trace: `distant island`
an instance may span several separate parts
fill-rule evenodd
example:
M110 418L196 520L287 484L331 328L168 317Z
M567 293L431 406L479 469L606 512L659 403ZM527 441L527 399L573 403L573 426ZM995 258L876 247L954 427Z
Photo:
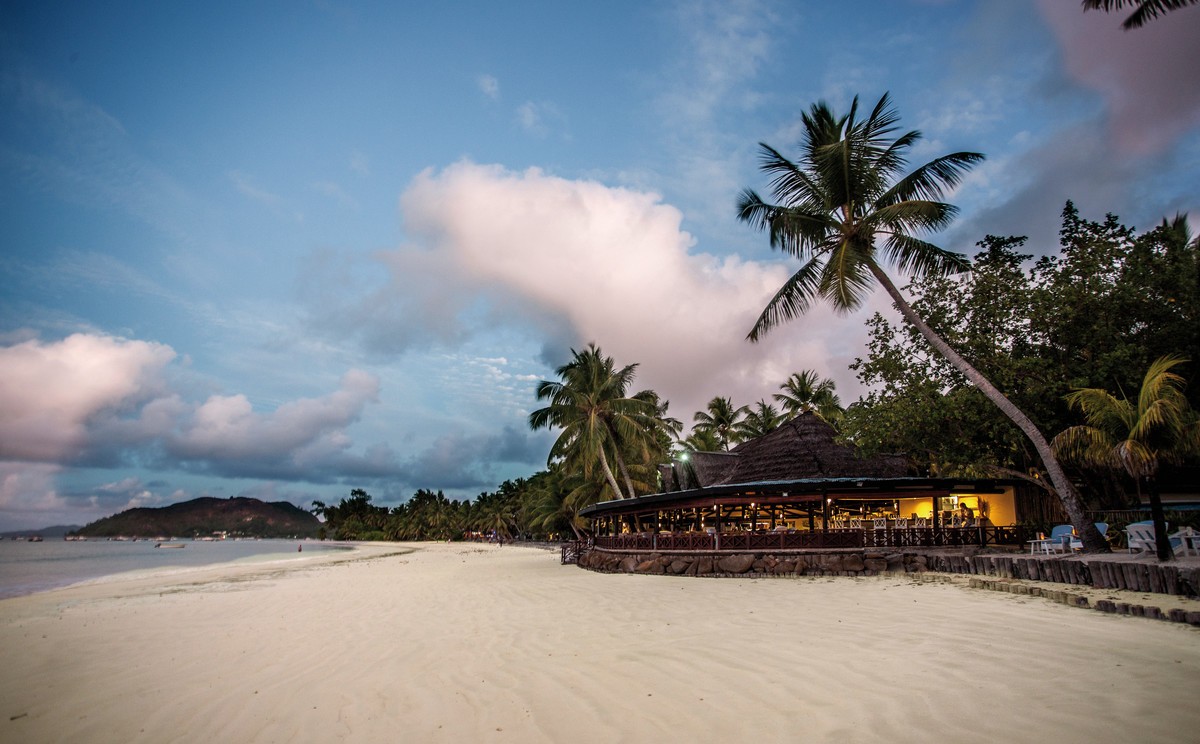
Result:
M39 529L16 530L4 532L0 532L0 539L35 537L63 537L64 535L71 534L80 529L79 525L56 525Z
M88 524L70 534L88 537L202 537L218 535L233 537L282 538L317 537L322 525L315 515L287 502L264 502L257 499L241 497L226 499L203 497L159 508L133 508Z

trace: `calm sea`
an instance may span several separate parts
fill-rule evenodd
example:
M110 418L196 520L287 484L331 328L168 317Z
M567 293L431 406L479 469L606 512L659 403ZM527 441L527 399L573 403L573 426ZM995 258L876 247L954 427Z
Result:
M268 540L176 541L186 546L182 549L157 548L154 540L112 541L97 539L85 541L65 541L60 538L46 538L42 543L0 539L0 599L28 594L131 571L168 571L224 563L245 563L301 557L311 551L349 549L344 545L298 540Z

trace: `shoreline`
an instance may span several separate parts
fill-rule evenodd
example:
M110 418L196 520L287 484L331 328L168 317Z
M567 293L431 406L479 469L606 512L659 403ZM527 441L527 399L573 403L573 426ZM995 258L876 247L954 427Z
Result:
M214 556L212 562L146 566L131 568L110 567L109 572L77 578L66 575L41 577L33 583L21 582L5 585L0 593L0 601L92 584L102 584L128 580L164 578L177 574L185 574L228 566L233 567L266 563L302 562L329 553L340 553L355 550L355 543L331 541L317 543L318 547L307 555L295 547L309 544L304 541L280 540L270 546L278 550L251 553L246 555Z
M1065 742L1167 739L1200 726L1200 713L1190 700L1200 672L1200 628L1074 609L1045 599L969 588L959 581L920 581L898 576L709 581L683 577L599 574L560 564L554 552L466 543L374 543L312 563L213 568L190 575L85 585L0 601L0 644L8 651L0 677L0 729L5 740L140 741L223 739L252 742L383 740L557 742L756 740L940 742L1031 740L1051 732Z

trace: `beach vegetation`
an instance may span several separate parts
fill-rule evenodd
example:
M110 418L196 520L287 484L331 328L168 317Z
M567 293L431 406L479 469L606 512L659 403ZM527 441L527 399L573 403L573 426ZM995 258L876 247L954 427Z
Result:
M760 142L760 169L771 178L774 202L767 201L748 188L738 201L738 219L769 233L770 245L801 260L801 266L772 297L747 336L756 342L773 327L805 313L815 301L824 300L843 313L858 308L875 285L882 286L903 317L947 360L1023 431L1034 447L1069 518L1080 534L1086 551L1101 552L1110 549L1087 516L1082 499L1060 465L1045 436L1033 421L914 311L883 267L888 264L915 278L954 275L970 268L965 256L941 248L918 236L947 227L958 210L941 199L983 155L972 152L954 152L909 170L906 154L922 137L916 129L897 135L899 116L885 93L863 118L855 97L848 113L838 116L823 102L815 103L802 117L801 158L793 162L771 146Z
M559 463L570 472L580 472L584 478L601 480L607 491L603 498L630 498L657 488L656 465L665 455L661 433L671 431L659 414L661 402L656 394L646 390L632 395L629 392L638 364L619 367L594 344L589 344L583 351L572 350L572 360L556 369L558 380L539 382L535 397L547 404L528 415L531 429L554 428L560 432L549 453L548 465Z
M748 406L735 407L729 397L716 396L709 401L704 411L696 412L693 417L693 430L715 438L721 449L728 451L731 445L740 442L739 425L744 417L751 413Z
M765 399L757 402L749 412L736 426L736 433L739 441L745 441L763 436L773 431L788 420L787 416L779 412L774 405L767 403Z
M1055 437L1052 445L1066 458L1125 472L1139 487L1147 489L1155 531L1157 557L1161 562L1174 558L1168 538L1164 512L1157 482L1157 474L1162 463L1179 463L1189 456L1200 453L1200 420L1184 396L1185 379L1175 371L1186 361L1178 357L1164 356L1154 361L1147 371L1135 400L1100 388L1078 389L1066 396L1068 403L1082 412L1086 423L1070 427Z
M1186 215L1177 215L1139 236L1111 214L1101 221L1086 220L1069 201L1063 211L1059 253L1036 260L1023 252L1025 238L988 236L980 243L970 271L956 276L915 278L905 289L916 311L989 378L1011 392L1013 401L1049 431L1059 431L1080 422L1065 400L1071 390L1090 387L1119 390L1137 390L1144 370L1160 355L1191 356L1200 353L1200 244L1187 230ZM905 452L920 470L948 477L1019 477L1044 487L1046 480L1035 451L1020 430L1003 416L910 325L892 323L877 312L869 321L868 354L850 365L869 392L847 410L841 431L867 453ZM1082 462L1063 463L1095 508L1127 508L1140 502L1117 471ZM1185 391L1193 409L1200 403L1198 385Z
M791 375L780 387L781 392L773 394L773 399L781 404L783 412L789 420L803 413L812 412L835 427L843 412L840 399L836 393L836 386L833 380L826 378L821 378L817 372L806 369Z

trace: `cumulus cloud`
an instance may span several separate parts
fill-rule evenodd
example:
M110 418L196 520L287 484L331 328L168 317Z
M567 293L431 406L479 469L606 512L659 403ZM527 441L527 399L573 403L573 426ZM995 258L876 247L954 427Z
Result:
M57 466L83 464L111 466L154 459L161 465L233 474L264 469L302 480L308 467L319 470L333 460L346 460L352 444L345 431L379 395L379 379L363 371L351 370L344 375L337 391L321 397L289 401L268 412L255 411L245 395L212 395L200 402L189 402L170 386L166 368L177 354L166 345L95 335L76 334L52 343L31 339L0 349L0 461L49 463Z
M165 345L76 333L58 342L46 343L33 339L0 349L0 460L70 461L91 447L90 422L105 411L121 411L149 403L164 393L163 370L176 353Z
M795 267L695 252L694 238L682 229L680 212L654 194L552 176L534 168L520 173L464 161L445 170L421 173L401 197L401 208L411 243L379 256L391 273L388 285L370 293L366 302L331 307L325 316L355 321L340 328L341 333L357 333L365 343L381 341L390 353L432 342L454 345L489 328L518 328L546 342L550 367L567 360L570 350L594 341L621 364L640 363L637 389L652 388L672 401L672 413L685 421L715 395L731 395L743 404L768 396L793 372L807 367L837 378L845 395L854 382L845 368L859 350L862 316L839 317L823 306L770 334L764 342L752 346L744 338L764 305Z
M1121 152L1132 154L1152 154L1162 152L1179 137L1200 124L1200 7L1186 8L1134 31L1124 32L1119 25L1125 14L1081 13L1077 3L1066 3L1055 0L1039 0L1038 6L1062 47L1063 63L1067 73L1077 82L1099 93L1104 99L1112 141Z

